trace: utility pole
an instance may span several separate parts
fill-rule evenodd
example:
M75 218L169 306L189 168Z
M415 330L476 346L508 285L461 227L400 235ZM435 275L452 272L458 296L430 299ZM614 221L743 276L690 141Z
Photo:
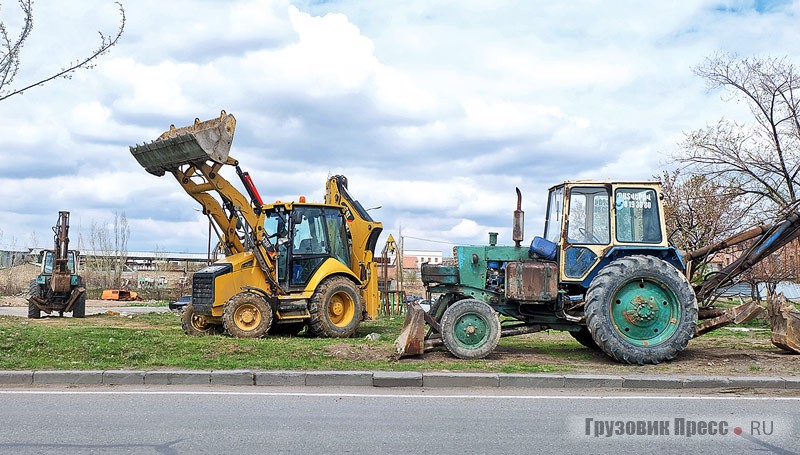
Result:
M399 237L398 252L398 288L399 294L404 303L403 295L404 287L403 277L404 273L403 267L404 249L404 239L402 235L402 227L400 226L398 233Z

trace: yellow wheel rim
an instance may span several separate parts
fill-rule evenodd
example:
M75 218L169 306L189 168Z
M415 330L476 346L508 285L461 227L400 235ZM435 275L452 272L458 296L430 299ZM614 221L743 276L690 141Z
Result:
M205 317L195 314L191 315L191 324L194 329L199 331L203 331L207 329L209 325L205 321Z
M353 320L355 311L355 303L350 295L345 292L336 292L329 301L328 310L328 317L333 324L338 327L345 327Z
M239 329L246 331L253 330L261 323L262 317L261 311L254 305L250 304L242 304L234 311L234 322Z

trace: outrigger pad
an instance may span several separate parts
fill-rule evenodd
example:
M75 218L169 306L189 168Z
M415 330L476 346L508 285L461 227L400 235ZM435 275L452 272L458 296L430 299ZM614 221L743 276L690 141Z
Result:
M218 118L201 122L198 118L191 126L177 128L173 125L153 142L129 147L130 151L142 167L150 173L159 176L163 176L165 172L171 172L180 166L193 163L200 163L210 160L222 164L226 163L232 142L236 124L236 120L232 114L228 114L223 110Z

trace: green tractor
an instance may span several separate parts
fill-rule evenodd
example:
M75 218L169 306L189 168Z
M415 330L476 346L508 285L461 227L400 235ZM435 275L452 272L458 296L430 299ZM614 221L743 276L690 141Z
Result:
M40 274L31 282L28 297L28 318L38 319L43 311L49 314L57 311L61 317L66 312L71 312L74 318L85 318L86 294L82 279L78 272L79 252L69 249L69 211L60 211L58 223L53 227L54 235L54 249L42 251Z
M519 188L513 228L514 246L497 246L497 234L489 233L489 246L458 246L453 248L456 265L422 264L421 277L429 297L437 296L428 313L411 303L405 324L396 344L398 356L419 354L443 344L453 355L463 359L479 359L492 353L501 337L550 330L565 330L584 346L600 350L620 362L635 364L655 364L675 358L695 335L730 322L742 322L758 313L755 304L727 312L713 307L717 288L730 283L743 271L798 236L800 223L795 213L780 223L746 232L716 246L684 255L668 244L659 182L576 181L563 183L550 188L544 236L534 238L530 246L522 247L523 217ZM740 259L695 287L690 282L692 261L736 243L756 239ZM698 324L698 317L716 317L706 325Z

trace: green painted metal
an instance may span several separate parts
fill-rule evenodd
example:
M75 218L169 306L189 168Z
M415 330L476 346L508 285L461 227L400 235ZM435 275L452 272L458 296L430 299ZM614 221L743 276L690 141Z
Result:
M676 332L681 316L681 305L675 294L660 282L640 278L623 285L617 292L611 303L610 313L613 324L619 334L632 344L639 346L653 346L661 344L670 338Z
M423 264L421 268L421 279L424 284L433 283L437 283L445 285L457 285L459 282L459 273L458 268L454 266L434 265Z
M454 325L454 336L459 343L465 347L472 348L480 347L487 341L489 328L487 321L483 319L480 315L472 313L467 313L458 318Z
M528 254L528 248L524 247L519 248L508 246L459 246L455 248L458 261L458 268L460 276L460 284L466 286L481 289L485 288L486 284L487 261L525 261L530 260Z

